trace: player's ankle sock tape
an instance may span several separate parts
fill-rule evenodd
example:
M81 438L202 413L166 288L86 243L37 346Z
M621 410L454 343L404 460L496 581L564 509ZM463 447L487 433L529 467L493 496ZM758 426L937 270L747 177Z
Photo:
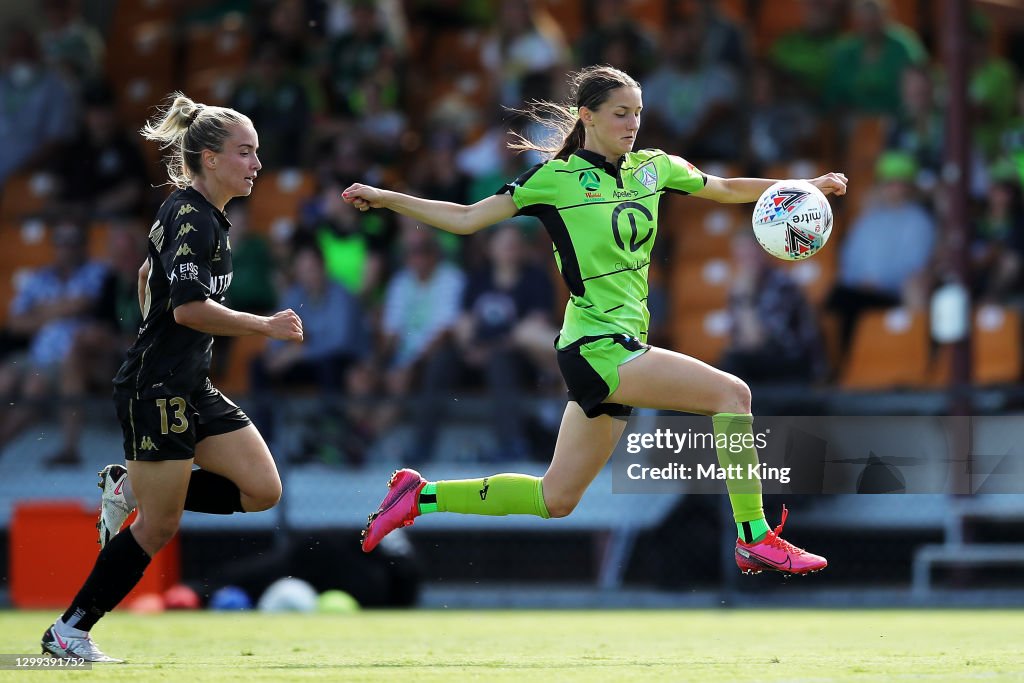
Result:
M137 542L130 527L111 539L100 552L92 571L62 619L66 625L84 631L89 631L102 616L116 607L141 579L151 558Z
M442 481L435 482L437 511L494 516L502 516L512 514L529 514L548 519L549 515L544 499L541 478L522 474L499 474L481 479Z
M746 543L758 542L765 537L770 528L763 516L762 519L739 522L735 525L737 526L738 537Z
M424 514L438 512L436 489L436 483L426 483L420 493L418 499L419 513Z
M184 509L190 511L211 514L232 514L236 512L244 512L241 501L241 493L237 485L224 476L204 470L199 469L192 471L186 495Z
M759 462L757 452L753 445L753 418L752 414L719 413L712 416L716 441L716 451L720 467L727 468L732 465L738 465L742 478L728 478L726 482L735 522L740 523L764 518L760 480L755 477L747 477L750 465L757 466Z

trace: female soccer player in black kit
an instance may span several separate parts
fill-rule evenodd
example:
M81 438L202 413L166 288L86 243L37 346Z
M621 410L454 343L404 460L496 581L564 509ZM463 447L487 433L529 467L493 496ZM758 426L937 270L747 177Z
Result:
M261 164L257 157L258 137L249 118L232 109L200 105L176 92L167 107L141 130L144 137L171 151L167 174L177 189L164 201L150 230L147 260L139 270L139 295L144 321L138 337L114 380L114 400L123 432L126 466L109 465L100 472L103 492L99 527L101 549L93 570L67 610L42 636L43 653L66 658L83 658L92 662L121 662L102 653L88 635L94 624L132 591L152 558L176 533L183 510L220 514L259 511L273 507L281 496L281 483L273 458L259 432L240 409L213 387L208 377L213 335L238 336L257 334L288 341L303 341L302 321L291 309L266 317L232 311L221 304L232 279L231 247L224 207L231 198L250 195ZM136 506L138 517L123 533L117 531Z

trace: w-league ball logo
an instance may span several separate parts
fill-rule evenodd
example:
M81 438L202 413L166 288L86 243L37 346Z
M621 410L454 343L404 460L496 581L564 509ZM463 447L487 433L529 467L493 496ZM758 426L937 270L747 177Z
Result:
M587 192L597 192L600 188L600 181L597 171L589 170L579 173L578 180L581 187Z
M777 183L768 188L760 197L753 212L752 221L755 236L763 248L775 257L785 260L802 260L815 254L825 245L830 234L833 221L831 207L824 195L808 181L790 180Z

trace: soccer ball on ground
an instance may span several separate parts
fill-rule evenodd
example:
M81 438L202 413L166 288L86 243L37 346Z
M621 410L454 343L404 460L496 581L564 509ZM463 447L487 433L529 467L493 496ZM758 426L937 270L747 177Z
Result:
M830 236L833 220L831 207L824 194L808 181L800 180L785 180L776 183L766 189L757 202L752 217L752 224L756 239L768 253L780 259L794 261L808 258L822 249Z

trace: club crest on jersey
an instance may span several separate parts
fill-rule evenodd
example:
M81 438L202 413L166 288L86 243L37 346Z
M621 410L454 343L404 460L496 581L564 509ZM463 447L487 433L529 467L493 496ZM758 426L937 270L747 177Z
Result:
M657 170L653 162L648 162L637 169L634 173L634 177L650 191L653 192L657 190L658 180Z
M181 206L175 217L175 220L186 214L192 213L197 211L193 205L189 204L184 204L186 205Z

